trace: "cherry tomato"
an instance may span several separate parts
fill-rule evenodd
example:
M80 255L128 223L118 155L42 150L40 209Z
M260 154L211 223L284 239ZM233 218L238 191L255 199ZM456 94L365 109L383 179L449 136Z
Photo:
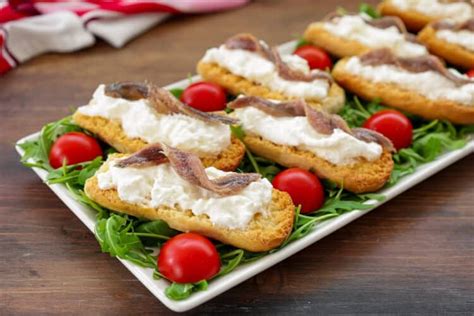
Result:
M226 93L224 89L220 86L213 83L205 82L198 82L192 84L186 88L183 92L181 96L181 101L192 107L205 112L216 111L220 111L225 109L226 105Z
M332 62L328 54L322 49L318 47L310 45L303 45L296 49L294 53L307 61L310 69L317 69L324 70L332 68Z
M279 190L287 192L291 197L295 205L301 205L301 213L308 213L319 209L323 204L325 198L324 195L324 189L318 178L312 173L306 170L298 168L291 168L278 173L272 181L273 187Z
M413 127L409 119L405 115L398 111L394 110L382 110L371 116L363 125L363 127L379 132L392 141L393 145L397 150L408 147L412 142L412 134Z
M219 256L217 250L210 240L196 233L183 233L172 238L167 241L160 250L158 258L158 266L159 272L163 274L169 280L180 283L192 283L210 279L219 272L221 265Z
M468 71L467 70L466 74L468 77L473 78L474 78L474 69L472 69Z
M54 168L58 168L62 166L65 159L67 165L75 164L95 159L97 157L102 155L102 151L99 144L96 139L83 133L77 132L69 132L59 137L52 146L49 156L49 163Z

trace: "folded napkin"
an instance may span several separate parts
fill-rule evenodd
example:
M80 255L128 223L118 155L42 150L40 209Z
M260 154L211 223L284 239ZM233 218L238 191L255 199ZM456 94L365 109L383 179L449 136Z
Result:
M32 57L48 52L72 52L93 45L96 36L101 38L116 48L121 47L130 40L173 14L188 13L202 13L229 9L244 5L248 0L103 0L0 0L0 75Z

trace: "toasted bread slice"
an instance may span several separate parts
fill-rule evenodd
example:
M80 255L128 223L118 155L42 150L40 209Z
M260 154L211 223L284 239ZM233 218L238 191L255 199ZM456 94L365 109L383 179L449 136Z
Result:
M334 182L339 186L349 191L356 193L374 192L383 187L390 177L393 166L392 156L388 151L384 151L381 156L377 161L369 161L362 159L358 162L354 164L342 166L338 166L331 163L324 159L317 156L311 152L307 151L303 151L293 147L276 144L258 136L250 135L246 135L243 140L249 150L260 156L276 162L286 167L296 167L306 169L315 173L321 178L328 179Z
M305 31L303 36L305 40L315 45L320 47L329 52L329 53L338 57L342 57L358 55L366 52L371 49L358 41L342 38L333 34L329 32L324 28L324 24L320 22L316 22L309 25Z
M296 99L277 92L273 91L266 87L248 80L240 76L235 75L226 69L214 63L209 63L199 62L197 66L197 72L206 80L222 86L231 93L235 95L242 94L250 96L259 96L267 99L280 100L285 100ZM339 111L343 106L345 102L345 95L344 90L335 83L330 86L328 97L322 100L304 100L310 105L317 108L322 108L330 112L335 113Z
M138 138L129 138L123 130L119 122L118 122L97 116L88 116L76 111L73 116L74 122L83 128L93 133L105 142L109 144L121 153L133 153L150 144ZM201 157L204 166L207 167L211 166L224 171L231 171L236 169L239 165L245 153L245 147L240 140L239 140L232 135L231 144L217 156L213 156Z
M390 0L385 0L378 5L378 10L382 15L393 16L398 16L404 23L408 30L416 33L424 27L429 23L434 21L438 18L423 14L417 11L411 10L403 10L392 4Z
M286 192L282 192L274 189L272 195L272 200L269 206L268 215L256 214L245 230L239 229L232 229L216 226L212 223L206 215L195 216L190 210L185 210L181 209L177 206L173 208L165 206L154 208L142 205L128 203L120 200L117 191L113 189L101 190L98 185L97 177L93 176L87 180L84 189L87 196L99 204L107 208L120 213L125 213L133 216L150 220L164 220L168 225L174 229L185 232L192 231L220 241L224 243L250 251L255 252L260 252L267 251L281 245L291 232L293 225L295 207L290 197ZM101 168L106 171L108 167L107 161Z
M441 39L436 36L436 31L431 25L427 25L418 35L418 40L424 44L428 48L431 53L440 57L452 64L462 67L466 69L470 69L474 68L474 52L468 50L461 46L445 41Z
M401 88L394 84L374 82L368 80L360 76L350 73L345 70L345 64L349 58L343 58L334 66L332 74L336 81L346 89L363 98L369 100L373 100L379 98L383 104L417 115L429 120L436 119L446 120L458 124L474 124L474 106L465 106L449 100L432 100L416 92Z

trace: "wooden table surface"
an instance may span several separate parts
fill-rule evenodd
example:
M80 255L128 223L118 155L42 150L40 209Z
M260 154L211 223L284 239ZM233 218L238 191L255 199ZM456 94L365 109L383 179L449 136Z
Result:
M164 85L186 77L207 48L219 44L230 35L243 31L251 32L275 45L299 36L309 22L319 19L339 5L355 10L358 1L255 1L243 9L210 15L174 18L157 27L118 50L103 43L73 54L48 54L30 61L0 78L1 153L0 164L0 315L57 313L78 314L114 314L169 313L168 309L156 299L115 259L101 253L94 236L38 178L32 171L20 165L12 144L19 138L36 131L44 124L68 115L74 107L86 103L99 83L123 80L148 80ZM226 312L273 313L384 313L388 312L429 314L454 312L473 313L474 273L474 154L437 174L374 211L279 264L195 309L194 313Z

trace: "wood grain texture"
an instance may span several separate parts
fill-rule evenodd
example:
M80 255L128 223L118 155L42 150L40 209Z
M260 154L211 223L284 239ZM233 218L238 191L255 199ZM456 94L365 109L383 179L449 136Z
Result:
M206 48L220 43L230 35L243 31L251 32L273 44L284 42L302 33L307 24L322 17L337 6L356 9L358 1L257 1L239 10L204 16L189 16L172 19L133 41L119 51L102 43L72 55L49 54L34 59L0 78L1 153L0 160L0 314L162 314L171 313L157 300L115 259L101 253L98 244L86 228L31 171L21 166L12 146L22 136L37 131L43 124L69 114L74 106L86 103L98 83L122 80L150 80L162 85L181 79L191 72ZM290 310L293 314L414 313L429 314L454 313L473 314L474 270L474 159L471 155L374 211L281 263L196 309L190 314L217 313L287 314Z

